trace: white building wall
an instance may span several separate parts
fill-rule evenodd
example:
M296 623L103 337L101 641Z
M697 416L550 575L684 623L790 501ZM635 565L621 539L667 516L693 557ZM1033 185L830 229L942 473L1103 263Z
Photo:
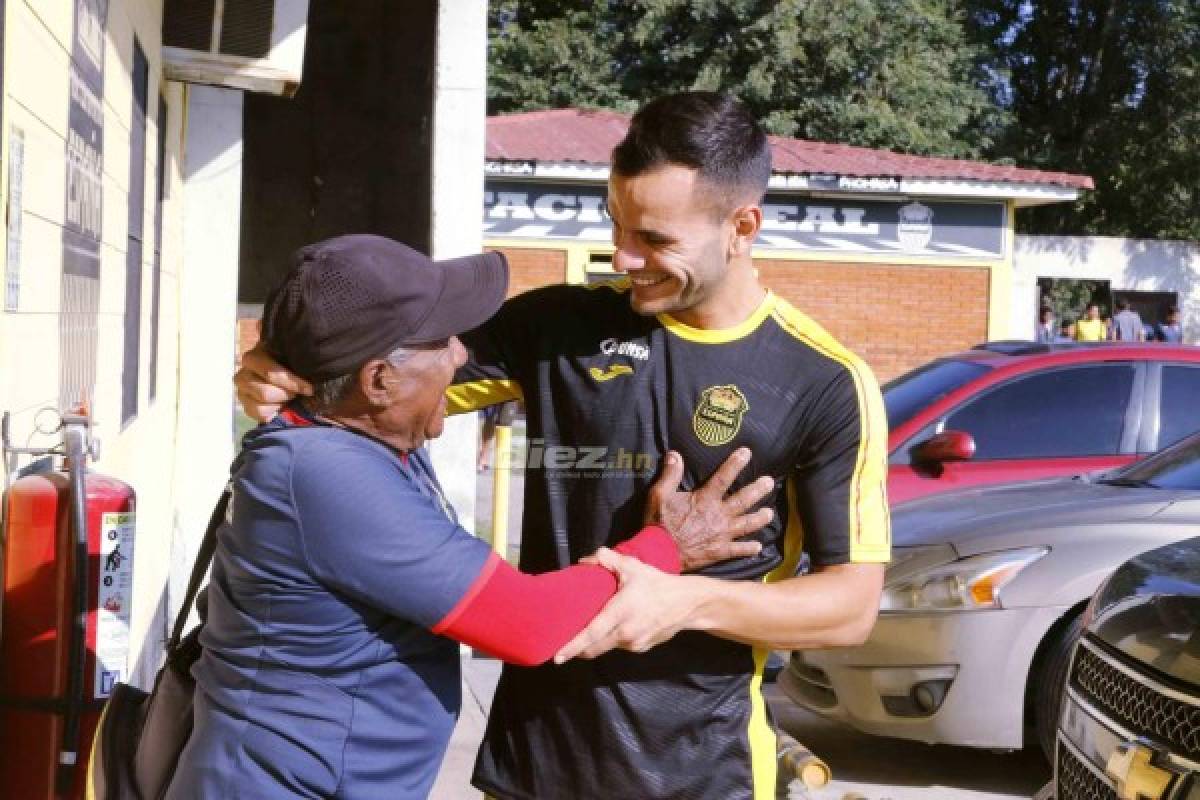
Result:
M1017 236L1015 243L1010 338L1028 339L1033 337L1038 313L1038 278L1109 280L1113 290L1178 292L1186 342L1200 342L1200 243L1097 237Z
M482 0L439 3L434 95L431 255L436 259L450 258L482 251L482 231L479 226L463 225L462 220L476 219L483 204L486 102L487 4ZM465 529L474 530L478 428L477 413L448 418L444 434L428 446L439 478Z
M95 325L95 385L90 409L103 450L93 469L131 484L138 496L129 666L142 684L154 676L168 619L167 586L171 565L185 562L189 554L180 542L198 537L227 467L232 435L230 424L199 413L193 421L180 417L180 379L188 376L187 401L195 407L230 410L234 290L222 262L184 266L183 238L186 93L183 85L163 81L161 53L162 0L109 0L103 23L103 129L101 257ZM3 260L5 276L15 270L20 282L17 307L0 310L0 411L11 411L13 440L16 445L51 446L59 435L37 435L34 422L40 410L60 406L60 355L70 67L77 0L8 0L6 6L1 194L11 214L9 187L10 145L17 138L24 143L18 248ZM135 36L149 64L145 157L140 310L125 308L133 60ZM136 416L121 422L125 321L127 313L141 313ZM166 175L161 244L155 241L159 124L166 124ZM150 377L155 251L162 246L155 391L151 400ZM237 240L236 213L240 196L223 196L213 213L235 211L232 238ZM194 502L191 487L207 506L201 514L178 514L176 509ZM31 464L29 457L13 457L4 466L10 478ZM181 373L181 353L207 355ZM180 480L175 467L183 460L194 477ZM166 120L159 120L159 95L167 102ZM236 282L236 246L227 273Z

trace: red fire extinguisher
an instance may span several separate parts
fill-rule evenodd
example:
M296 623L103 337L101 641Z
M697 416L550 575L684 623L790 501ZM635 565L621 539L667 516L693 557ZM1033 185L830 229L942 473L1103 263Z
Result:
M88 754L99 714L114 682L127 681L135 503L133 489L119 480L87 471L86 461L93 448L86 415L63 415L61 446L44 450L10 447L6 413L2 431L6 462L9 453L63 455L62 469L19 477L8 490L4 520L3 599L0 633L0 793L7 797L35 800L83 798Z

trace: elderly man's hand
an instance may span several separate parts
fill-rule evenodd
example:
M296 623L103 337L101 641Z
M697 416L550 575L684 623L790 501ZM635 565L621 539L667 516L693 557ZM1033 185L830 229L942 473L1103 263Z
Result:
M266 422L275 416L281 407L297 395L311 395L312 389L308 382L288 370L272 358L259 344L244 354L241 369L233 376L238 400L246 414L257 421Z
M685 624L699 597L691 588L691 582L707 580L699 577L684 577L667 574L634 558L603 548L582 561L606 567L617 577L620 588L588 626L555 654L555 662L560 664L575 657L594 658L614 648L643 652L675 635Z
M748 448L739 448L725 460L704 485L691 492L678 491L683 474L682 457L673 451L667 453L662 474L650 490L646 509L645 522L663 525L675 540L680 552L682 571L690 571L727 559L757 555L762 545L755 541L736 541L772 522L773 512L770 508L751 509L774 489L774 479L765 475L727 496L730 486L752 457Z

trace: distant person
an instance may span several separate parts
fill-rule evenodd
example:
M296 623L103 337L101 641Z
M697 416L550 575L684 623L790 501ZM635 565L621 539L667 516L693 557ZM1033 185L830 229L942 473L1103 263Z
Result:
M501 405L493 405L481 409L479 413L481 418L480 442L477 454L477 472L483 472L489 469L489 457L493 447Z
M1057 343L1063 343L1075 341L1075 334L1076 330L1075 323L1069 320L1063 320L1058 333L1054 341Z
M1127 342L1140 342L1145 340L1145 334L1142 320L1137 311L1133 310L1127 299L1120 299L1117 304L1118 311L1112 321L1112 339Z
M1085 342L1093 342L1104 341L1107 337L1107 325L1100 315L1100 310L1098 304L1092 303L1087 306L1084 316L1076 322L1074 336L1076 341Z
M1051 343L1057 341L1057 327L1055 323L1053 308L1044 307L1041 309L1039 322L1036 331L1036 341L1040 343Z
M1171 307L1168 310L1164 319L1158 326L1156 333L1156 338L1160 341L1168 343L1183 343L1183 337L1180 310L1176 307Z

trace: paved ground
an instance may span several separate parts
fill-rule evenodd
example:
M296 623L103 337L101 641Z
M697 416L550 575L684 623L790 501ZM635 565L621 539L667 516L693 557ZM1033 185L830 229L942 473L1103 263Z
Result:
M972 749L925 745L907 741L866 736L800 709L789 702L773 684L763 689L776 719L783 728L829 764L835 777L827 788L792 800L841 800L848 792L857 792L868 800L990 800L1029 799L1049 778L1049 769L1038 753L996 754ZM463 712L430 800L479 800L481 794L470 787L468 781L499 671L499 663L493 660L466 655L463 662ZM517 471L512 477L509 542L510 559L519 549L520 500L524 477ZM491 473L481 473L476 516L481 530L491 530ZM523 439L523 427L514 438L519 446Z
M1046 764L1037 753L996 754L964 748L929 746L914 742L866 736L796 708L771 684L764 691L778 724L830 764L834 778L829 786L810 795L811 800L841 800L848 792L857 792L869 800L1028 800L1049 777ZM468 656L463 661L463 712L430 800L480 800L481 794L469 786L468 780L499 671L498 661Z

